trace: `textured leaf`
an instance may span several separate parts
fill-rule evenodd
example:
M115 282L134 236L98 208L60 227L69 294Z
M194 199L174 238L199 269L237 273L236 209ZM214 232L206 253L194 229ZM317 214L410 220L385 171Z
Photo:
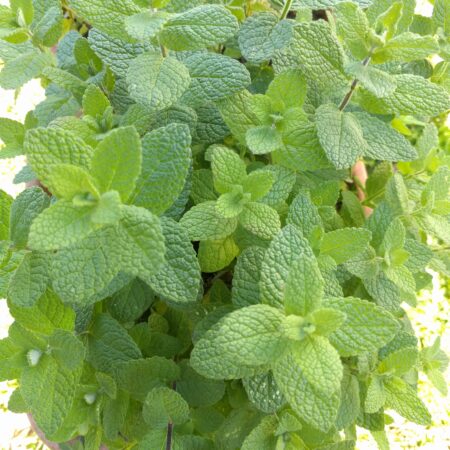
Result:
M249 247L240 254L234 269L232 296L233 304L239 307L249 306L260 302L260 273L265 253L264 249L257 247Z
M107 314L100 314L95 319L90 329L88 344L88 354L87 359L97 370L114 376L121 363L141 358L141 352L133 340L119 323Z
M416 150L405 137L404 137L382 121L366 113L360 112L355 112L354 114L358 121L362 129L363 135L367 145L364 149L364 155L373 159L389 161L411 161L418 157Z
M366 66L358 62L359 63L352 63L345 66L346 73L356 78L361 84L361 85L376 97L384 97L392 94L395 90L397 86L395 79L392 75L371 66L370 65Z
M239 248L232 237L229 237L222 240L214 241L202 241L200 244L198 254L198 258L202 272L209 273L217 272L228 266L235 258L239 253Z
M343 228L325 234L320 245L321 254L325 254L330 256L335 260L338 265L348 260L362 252L370 242L371 238L371 234L369 230L358 228Z
M50 203L50 199L41 188L34 187L25 190L17 197L11 206L9 230L10 238L18 248L24 248L27 244L30 227L33 221L44 209L48 207ZM6 210L5 213L3 217L7 218Z
M186 230L191 240L195 241L208 240L217 240L226 238L234 232L237 226L237 219L235 218L225 219L216 211L215 202L209 201L195 206L186 213L180 221L180 225Z
M159 219L147 210L133 206L128 206L123 208L123 216L118 229L118 242L116 244L120 252L121 269L125 272L145 279L152 276L159 271L164 262L164 256L165 250L164 239Z
M162 219L161 224L166 248L165 261L156 274L146 280L155 292L163 298L178 304L196 302L200 287L200 269L195 252L189 240L188 234L181 226L171 219Z
M121 38L126 38L125 25L124 21L126 17L139 12L138 6L131 0L125 0L119 4L112 0L96 0L92 1L86 0L71 0L70 4L77 14L93 26L102 31L114 37Z
M324 431L329 430L335 421L339 405L339 394L335 393L330 395L322 393L309 384L296 360L292 354L289 352L279 360L274 368L274 377L280 389L295 412L307 423L319 430Z
M289 41L291 37L291 24L285 20L279 21L279 19L275 14L267 12L263 12L254 14L244 21L239 33L238 41L241 52L245 59L251 63L258 64L271 59L275 51L283 48Z
M90 219L90 215L93 207L87 206L74 207L72 202L61 200L44 210L33 222L30 229L29 238L29 246L34 250L45 251L54 250L65 247L75 243L89 234L94 229Z
M377 350L393 339L399 327L397 322L392 315L382 308L364 300L349 297L347 298L336 298L324 300L323 306L326 307L334 308L345 313L348 317L341 327L329 336L330 341L339 352L341 356L350 356Z
M65 330L58 329L50 336L49 343L51 354L62 367L71 370L76 370L83 366L85 355L85 348L81 340L72 333Z
M281 227L281 223L278 212L274 209L267 205L262 203L250 202L245 206L243 211L239 218L240 224L248 231L255 235L264 239L271 239L278 233Z
M224 42L233 36L238 28L238 23L234 16L224 7L220 5L201 5L171 18L165 25L163 30L160 35L162 44L173 50L194 50L209 47Z
M309 238L314 230L322 226L322 221L316 207L307 194L300 193L291 203L287 219L287 223L297 226L305 236Z
M0 73L0 86L6 89L15 89L19 88L27 82L37 77L42 73L43 69L52 63L51 54L34 52L33 51L21 55L14 59L7 61Z
M246 134L246 143L252 153L257 155L269 153L280 149L283 145L282 141L281 136L275 128L270 126L263 125L261 126L249 129Z
M53 128L37 128L27 132L24 145L25 150L29 163L41 182L51 190L55 188L50 181L49 176L53 167L59 164L71 164L88 170L92 154L92 148L87 145L78 137L67 131Z
M251 450L257 448L260 450L269 450L273 449L277 441L277 437L275 436L275 432L277 424L277 418L273 416L269 416L262 419L261 423L255 428L254 428L246 438L241 448L243 450Z
M179 393L167 387L159 387L150 391L146 398L144 403L143 414L144 420L154 428L166 428L168 423L171 423L175 425L180 425L186 422L189 418L189 406Z
M431 416L426 407L417 395L414 389L402 379L395 377L385 381L386 395L386 401L387 407L393 409L408 420L409 420L420 425L429 425L431 422Z
M301 67L307 80L312 82L318 89L329 90L338 86L343 86L345 82L345 77L343 74L343 53L342 49L335 38L328 24L323 21L301 23L294 28L294 34L288 46L283 49L276 52L273 59L274 66L276 71L280 71L289 67Z
M81 370L70 370L57 364L55 359L47 355L43 355L38 364L33 367L26 367L23 372L20 382L21 393L32 414L34 419L42 431L48 435L52 434L63 424L64 420L68 415L74 401L76 390L81 374Z
M127 72L127 80L128 90L131 98L151 111L159 111L169 107L176 103L189 86L190 82L190 78L188 70L185 66L173 57L163 58L160 54L154 53L146 53L139 56L131 63Z
M270 97L272 101L275 105L277 110L284 111L289 108L301 107L303 104L306 97L306 90L307 88L305 79L300 69L287 69L276 76L267 89L266 95Z
M388 41L384 46L374 52L372 60L375 64L379 63L383 63L387 61L395 61L408 62L422 59L439 52L439 47L437 41L431 36L421 36L417 34L409 32L405 32Z
M288 225L275 237L266 252L261 268L260 288L261 296L261 302L282 308L285 288L289 275L291 266L298 257L303 254L307 256L313 257L310 247L308 242L294 226Z
M10 312L17 322L27 329L35 332L50 335L57 329L72 331L75 325L75 312L69 307L63 304L61 300L49 289L37 301L34 305L27 305L24 307L16 303L11 301L9 305Z
M274 380L273 375L270 371L265 373L259 374L252 377L243 379L243 384L250 401L260 410L268 414L276 412L285 402L284 396L280 391Z
M278 355L283 345L280 328L283 315L275 309L267 305L253 305L233 312L227 315L209 329L196 344L191 355L191 365L199 373L209 378L218 379L225 379L240 378L245 375L249 375L249 368L271 363Z
M319 140L328 158L338 170L352 166L365 150L366 144L361 127L353 114L340 111L335 105L327 104L319 107L316 111L316 121Z
M191 79L191 84L183 97L183 101L194 106L201 105L220 100L241 91L249 85L251 81L249 72L244 65L229 57L214 53L194 52L181 60L188 68Z
M140 40L144 40L153 38L161 31L165 23L170 17L166 12L162 11L150 12L152 11L145 11L126 18L125 23L126 30L131 37Z
M157 129L145 135L142 141L142 171L136 182L136 187L129 201L138 206L143 206L159 216L168 209L182 192L191 163L191 154L190 147L191 141L188 126L180 124L171 124L165 127Z
M214 188L220 193L230 192L237 185L242 185L247 177L245 164L239 156L239 155L232 150L224 146L215 146L212 154L211 165L214 181Z
M377 99L374 95L369 92L362 92L360 104L369 112L376 114L388 114L392 113L402 115L417 115L434 116L450 109L450 95L440 86L432 83L420 76L408 74L396 75L395 80L397 87L393 93L385 97Z
M297 343L292 351L292 357L301 369L303 375L313 388L322 393L331 395L337 391L340 387L343 374L343 367L338 353L324 336L309 336Z
M284 306L287 314L293 314L301 316L306 316L320 305L324 292L324 281L319 268L316 258L312 255L312 250L309 246L306 241L302 241L304 246L301 250L301 252L294 261L290 264L289 272L284 291Z
M133 191L135 187L135 183L141 171L141 146L138 133L133 127L124 127L113 131L107 135L103 141L97 146L94 152L91 165L92 166L91 173L96 178L101 192L106 192L112 190L119 192L124 203Z

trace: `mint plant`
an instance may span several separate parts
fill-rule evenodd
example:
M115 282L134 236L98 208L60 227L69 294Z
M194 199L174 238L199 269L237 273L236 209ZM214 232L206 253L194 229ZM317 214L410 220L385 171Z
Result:
M448 363L437 336L433 345L425 348L414 333L403 306L415 305L418 292L431 286L430 269L448 277L450 226L448 134L442 125L450 106L450 1L435 0L432 18L416 15L414 0L191 1L163 0L10 0L10 7L0 6L0 87L18 90L32 78L40 78L47 97L21 122L0 118L1 159L25 154L27 162L14 181L30 185L15 199L0 191L0 297L6 298L14 322L0 345L0 380L18 380L9 404L10 411L30 413L47 440L60 443L60 449L197 449L244 450L355 449L357 427L369 429L381 450L390 447L385 430L391 410L420 425L429 425L432 417L417 393L418 373L423 372L444 396L448 392L443 374Z

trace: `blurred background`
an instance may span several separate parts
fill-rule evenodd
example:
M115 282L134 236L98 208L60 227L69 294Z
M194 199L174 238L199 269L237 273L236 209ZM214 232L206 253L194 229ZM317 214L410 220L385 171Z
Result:
M387 430L392 450L409 449L443 450L450 449L450 402L439 393L423 375L419 380L419 394L429 409L433 417L433 424L429 427L423 427L408 422L392 412L393 423L389 425ZM430 346L438 335L442 335L441 348L450 356L450 328L448 324L450 316L449 281L440 279L436 274L430 272L433 276L433 290L421 292L417 308L408 308L408 314L417 333L420 337L423 345ZM8 400L15 383L0 382L0 450L46 449L30 428L26 415L9 413L7 409ZM23 121L27 112L44 99L45 94L38 80L33 80L23 87L20 92L0 90L0 116ZM14 197L26 186L13 183L14 176L24 165L23 157L12 159L0 159L0 188ZM6 336L12 319L8 312L5 300L0 300L0 339ZM357 449L362 450L370 450L378 448L366 430L359 430ZM417 13L431 16L432 6L427 0L418 0ZM450 370L445 374L446 380L450 386ZM0 0L0 4L8 4L8 0ZM450 118L446 125L450 125Z

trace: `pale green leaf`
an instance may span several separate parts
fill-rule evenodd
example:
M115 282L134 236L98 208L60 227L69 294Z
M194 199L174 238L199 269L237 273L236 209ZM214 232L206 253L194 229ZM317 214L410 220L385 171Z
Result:
M269 206L262 203L251 202L246 204L243 211L239 217L239 222L246 230L255 235L264 239L271 239L280 231L281 223L279 215L277 211Z

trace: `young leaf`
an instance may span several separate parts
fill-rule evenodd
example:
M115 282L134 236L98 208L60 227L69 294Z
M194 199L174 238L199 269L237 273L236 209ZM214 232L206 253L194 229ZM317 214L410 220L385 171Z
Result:
M234 186L243 184L247 176L245 163L241 159L234 151L223 146L218 146L214 148L212 155L211 165L214 181L214 188L220 193L231 192Z

